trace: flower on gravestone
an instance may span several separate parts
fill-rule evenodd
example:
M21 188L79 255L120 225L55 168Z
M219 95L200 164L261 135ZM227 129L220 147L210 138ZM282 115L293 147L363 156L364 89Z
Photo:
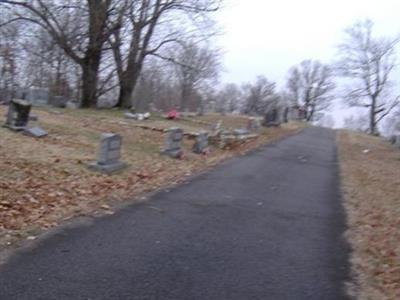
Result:
M167 113L167 119L176 120L180 118L180 114L179 113L176 109L173 109Z

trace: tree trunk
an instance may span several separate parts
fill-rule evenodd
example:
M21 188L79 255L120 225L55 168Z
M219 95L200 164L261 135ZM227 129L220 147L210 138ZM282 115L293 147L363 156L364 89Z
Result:
M82 70L82 86L81 103L81 107L84 108L95 107L97 103L97 89L98 77L101 55L101 50L98 55L92 55L87 58L81 66Z
M315 110L315 105L313 104L309 104L306 110L306 121L308 122L312 121Z
M132 95L134 88L134 86L130 84L125 80L121 80L123 81L120 81L120 86L118 102L116 106L119 107L124 108L128 108L132 107Z
M376 98L372 98L372 100L370 110L370 134L373 135L379 135L378 130L377 132L376 115Z
M122 73L120 80L120 84L119 88L120 88L118 101L115 107L129 108L135 105L132 102L132 96L136 86L142 68L142 64L131 64L134 66L128 65L126 71Z
M181 97L180 110L184 112L187 107L188 101L189 101L191 96L191 92L192 88L185 84L183 84L181 92Z
M370 134L373 135L377 135L376 128L376 120L375 122L376 117L375 110L374 106L371 106L370 111Z
M136 76L134 77L130 77L131 79L130 81L128 77L120 81L118 103L117 101L116 107L125 108L130 108L134 106L132 102L132 97L137 81Z

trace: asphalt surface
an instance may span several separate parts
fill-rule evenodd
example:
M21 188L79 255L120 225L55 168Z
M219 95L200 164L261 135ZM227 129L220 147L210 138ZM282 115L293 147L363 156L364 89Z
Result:
M345 219L341 201L334 131L310 127L299 134L263 148L243 157L233 159L183 185L157 193L147 202L130 206L111 216L95 220L93 225L64 230L41 242L36 248L24 251L14 256L0 271L0 299L36 300L67 299L125 299L221 300L268 299L344 299L344 282L348 276L348 247L342 236L345 229Z

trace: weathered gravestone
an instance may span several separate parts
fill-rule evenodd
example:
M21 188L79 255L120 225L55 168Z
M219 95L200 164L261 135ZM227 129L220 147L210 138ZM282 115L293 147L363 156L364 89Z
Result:
M280 125L279 114L279 113L278 109L274 108L276 109L272 109L265 114L264 122L264 126L269 127L276 127Z
M398 148L400 148L400 134L396 135L393 135L391 138L391 143Z
M256 118L251 118L248 120L247 129L250 130L259 130L261 126L261 124L260 119Z
M207 153L208 149L208 133L206 132L201 132L197 135L195 143L193 147L193 152L197 154L202 154Z
M65 108L67 104L68 100L68 99L63 96L55 96L51 98L50 99L50 104L55 107L60 108Z
M162 154L167 155L173 158L181 158L183 154L182 148L181 145L183 137L183 130L180 128L174 127L167 130L167 134L165 142L165 146L163 150L162 149Z
M48 133L46 131L39 127L34 127L30 128L26 127L24 130L24 134L33 137L42 137L47 136Z
M9 105L5 127L9 128L16 131L23 131L26 135L34 137L43 137L47 135L47 132L42 129L43 128L37 127L29 128L28 124L30 120L38 120L37 116L31 116L30 114L31 108L31 104L25 100L13 99L9 104Z
M211 126L211 131L215 133L216 133L222 130L222 120L219 120L217 123Z
M31 104L28 102L24 100L15 99L11 101L10 100L5 126L13 130L23 130L27 127L29 120L29 116L31 108Z
M249 130L244 128L238 128L240 129L235 129L233 130L233 134L236 136L241 136L250 134Z
M109 133L103 133L101 137L100 145L97 162L90 163L89 168L93 170L98 171L109 174L120 170L126 167L128 165L125 163L120 161L121 154L122 138L119 134Z

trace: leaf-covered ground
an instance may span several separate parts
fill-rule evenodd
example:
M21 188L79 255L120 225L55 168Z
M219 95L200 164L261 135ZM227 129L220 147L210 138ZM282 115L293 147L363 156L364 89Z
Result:
M351 287L358 299L389 300L395 300L400 299L400 151L382 139L361 134L342 131L338 136L339 152L340 156L343 187L345 195L345 205L347 212L349 229L347 235L353 250L352 259L352 269L356 284Z
M191 154L192 140L184 140L185 156L183 160L176 160L159 155L165 139L163 133L135 127L136 121L123 119L123 112L110 110L57 110L34 109L33 113L39 117L39 121L32 124L41 126L50 133L47 137L39 139L32 138L0 127L0 250L12 249L20 241L27 238L31 239L42 232L76 216L112 214L115 207L128 200L137 199L146 192L178 183L191 174L204 170L231 156L243 153L268 142L294 133L300 129L301 125L295 124L287 125L280 128L262 129L259 138L249 142L233 150L225 150L213 149L208 156ZM101 132L113 132L121 134L123 138L122 160L128 163L130 167L121 173L109 176L89 171L85 164L95 160ZM168 121L157 117L145 123L151 126L168 128L175 125L191 132L210 128L205 122L212 124L222 119L228 127L244 127L249 119L242 116L220 116L215 114L204 117L200 123L186 120L176 121ZM0 116L4 116L7 107L0 107Z

